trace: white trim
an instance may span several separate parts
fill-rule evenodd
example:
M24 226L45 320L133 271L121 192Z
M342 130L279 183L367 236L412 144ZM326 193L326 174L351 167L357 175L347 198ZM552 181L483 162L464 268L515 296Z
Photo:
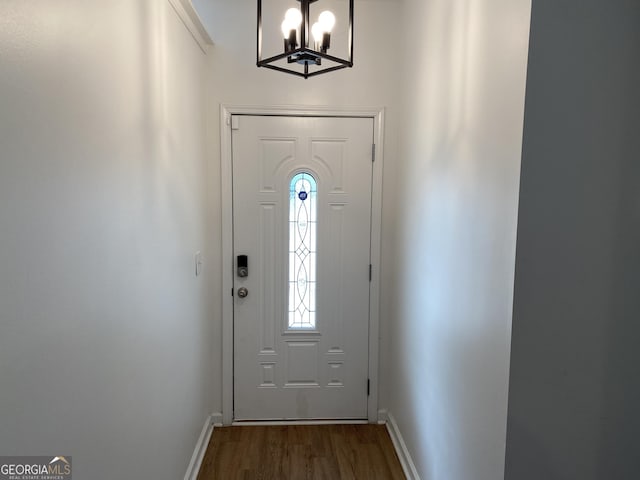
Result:
M339 107L322 105L318 106L292 105L276 105L270 106L248 105L232 105L222 104L220 109L228 115L255 115L288 116L300 116L321 117L325 116L342 117L352 117L377 118L384 113L384 107Z
M232 209L233 203L232 180L232 148L231 111L223 105L220 110L221 170L221 203L222 211L221 215L222 227L221 233L222 241L222 258L221 262L222 272L222 412L224 425L230 425L233 420L233 299L232 295L233 281L233 220Z
M202 51L203 53L207 54L208 46L213 45L212 40L203 23L192 4L191 0L168 0L168 1L175 11Z
M219 426L217 427L223 426L223 417L222 413L218 412L214 412L216 413L211 414L211 421L214 426Z
M326 425L361 425L370 423L366 420L300 420L298 421L235 421L231 424L234 426L288 426L286 425L301 426Z
M388 422L388 411L385 409L380 409L378 412L378 424L384 425L385 424Z
M243 106L222 104L220 109L222 230L222 312L223 316L222 335L222 390L223 424L228 425L233 423L233 299L231 295L233 283L232 155L231 131L231 115L252 115L361 117L374 119L374 142L376 146L376 157L373 166L371 242L371 262L373 266L373 272L371 284L369 331L369 369L370 393L367 404L369 422L378 423L379 302L381 253L382 181L384 158L384 107L349 107L288 105L284 106Z
M214 415L210 415L206 420L188 466L187 471L184 477L184 480L196 480L213 431L214 427L214 423L213 421Z
M380 108L374 118L374 148L375 160L373 164L371 227L371 254L372 273L370 289L370 314L369 337L369 370L370 388L368 400L368 415L370 423L376 423L378 419L378 404L379 386L378 382L379 358L379 297L381 281L381 244L382 222L382 198L384 151L384 109Z
M397 454L405 475L408 480L420 480L420 477L410 454L405 443L402 435L393 415L385 410L381 410L379 413L380 421L385 420L386 426Z

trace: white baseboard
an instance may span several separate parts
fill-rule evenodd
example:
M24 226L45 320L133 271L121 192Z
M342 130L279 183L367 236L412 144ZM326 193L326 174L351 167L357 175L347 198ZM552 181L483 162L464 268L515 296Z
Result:
M341 420L287 420L281 421L277 420L269 421L235 421L231 424L234 426L286 426L290 425L295 426L328 425L356 425L369 424L368 420Z
M379 419L381 423L385 423L395 449L399 459L405 475L408 480L420 480L420 477L414 464L395 419L391 413L386 410L379 410Z
M207 448L214 428L214 422L217 414L213 414L208 416L203 427L201 434L196 445L185 475L184 480L196 480Z

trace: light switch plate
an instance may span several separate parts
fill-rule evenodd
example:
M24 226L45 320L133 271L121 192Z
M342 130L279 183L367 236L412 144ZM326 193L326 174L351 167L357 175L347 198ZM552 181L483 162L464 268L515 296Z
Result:
M194 254L195 268L195 273L196 277L200 276L202 272L203 266L203 262L202 255L200 251L199 251Z

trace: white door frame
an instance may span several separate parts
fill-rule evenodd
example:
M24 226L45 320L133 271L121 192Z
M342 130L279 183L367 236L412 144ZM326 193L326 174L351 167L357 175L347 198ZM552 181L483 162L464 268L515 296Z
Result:
M373 165L371 241L372 277L370 291L369 340L368 365L370 385L370 394L367 402L368 420L372 423L378 423L378 394L379 324L379 301L381 253L382 187L384 141L384 108L351 108L316 106L243 106L222 104L220 110L222 209L222 407L222 420L225 425L230 425L233 421L233 301L232 292L234 275L233 268L233 236L232 153L232 115L299 116L322 117L351 117L372 118L374 122L375 161Z

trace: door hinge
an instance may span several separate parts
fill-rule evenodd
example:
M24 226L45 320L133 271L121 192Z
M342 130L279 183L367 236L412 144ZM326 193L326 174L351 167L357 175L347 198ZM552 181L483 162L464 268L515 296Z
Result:
M375 143L373 144L372 145L372 162L375 162L376 154L376 147Z
M370 394L370 379L367 379L367 396L371 395Z
M372 279L372 264L370 264L369 267L369 280L371 283Z

